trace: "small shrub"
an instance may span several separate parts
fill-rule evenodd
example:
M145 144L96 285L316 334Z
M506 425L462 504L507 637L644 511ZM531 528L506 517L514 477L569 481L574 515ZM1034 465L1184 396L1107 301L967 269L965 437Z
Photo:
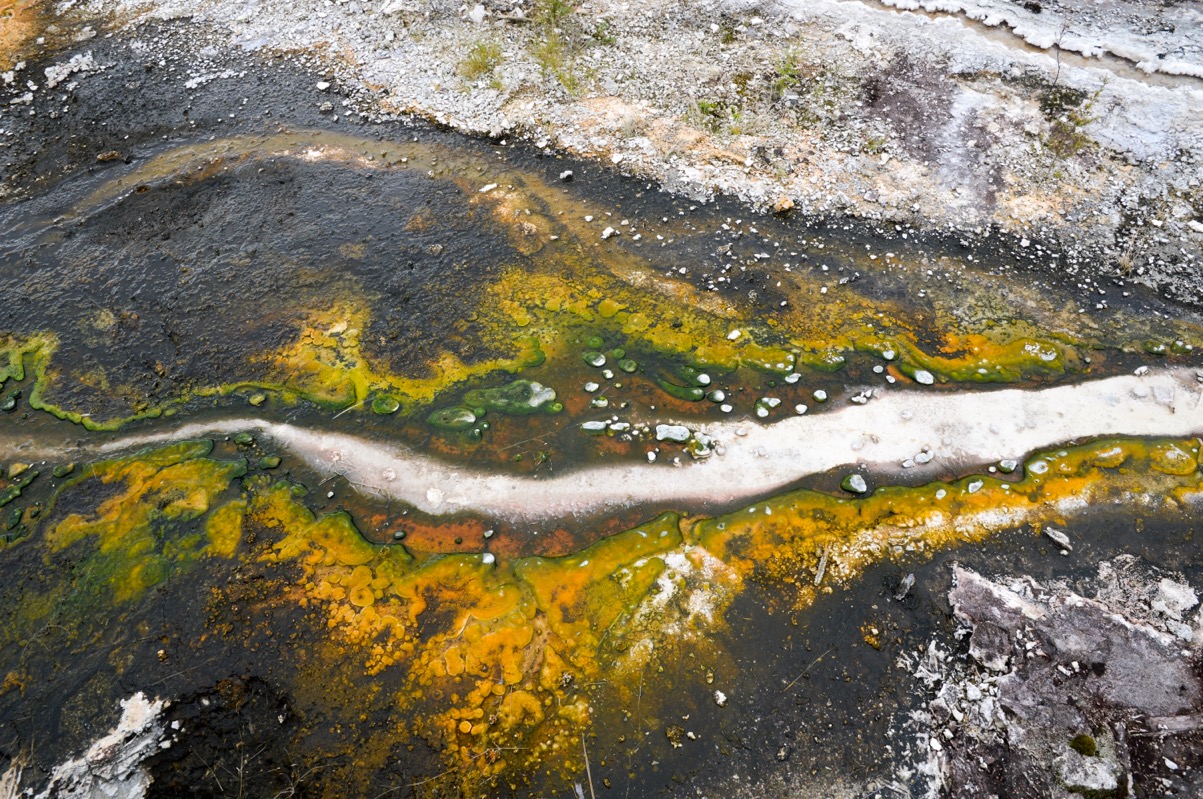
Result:
M1043 139L1044 146L1058 158L1067 158L1077 154L1090 145L1092 141L1084 129L1098 118L1091 114L1104 87L1089 95L1082 90L1053 83L1042 90L1038 96L1041 112L1050 122L1049 133Z
M593 40L599 44L609 46L616 45L617 39L613 33L612 25L608 20L602 19L596 25L590 35Z
M575 5L569 0L539 0L535 6L534 19L540 24L550 28L560 27L575 11Z
M461 76L469 80L476 80L486 75L491 74L502 61L502 52L500 46L493 42L475 42L458 66L458 71Z
M531 53L545 77L553 77L571 94L579 93L584 83L584 76L577 70L575 56L559 34L552 32L533 47Z

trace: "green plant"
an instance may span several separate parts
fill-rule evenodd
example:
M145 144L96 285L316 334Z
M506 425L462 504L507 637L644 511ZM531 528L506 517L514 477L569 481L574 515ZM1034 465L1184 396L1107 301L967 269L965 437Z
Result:
M770 101L774 103L779 102L788 90L798 87L802 80L802 67L799 56L796 52L791 50L778 62L770 89Z
M545 77L553 77L571 94L576 94L583 86L585 76L578 71L575 54L558 33L552 32L533 46L531 52Z
M463 77L469 80L476 80L486 75L490 75L502 61L502 51L498 43L478 41L472 45L468 52L458 65L457 71Z
M888 137L884 136L869 136L865 141L862 148L865 153L871 155L875 155L879 154L884 150L888 143Z
M1067 158L1077 154L1087 147L1092 141L1084 129L1099 118L1091 114L1102 90L1101 88L1087 98L1084 92L1055 86L1041 97L1041 106L1047 116L1053 109L1059 109L1060 113L1052 119L1050 129L1043 142L1045 147L1059 158Z
M560 27L576 10L575 5L569 0L539 0L535 7L533 18L540 24L550 28Z
M693 124L704 128L713 134L726 133L736 136L746 132L751 118L738 105L721 100L703 98L694 101L686 114L687 120Z
M597 22L591 34L592 39L596 42L603 45L613 45L618 41L612 32L612 25L608 20L602 19Z

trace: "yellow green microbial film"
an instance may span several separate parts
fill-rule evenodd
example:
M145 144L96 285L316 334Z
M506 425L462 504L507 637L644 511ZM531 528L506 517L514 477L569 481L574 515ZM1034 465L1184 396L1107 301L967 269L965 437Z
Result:
M175 645L200 650L231 636L272 637L272 618L296 612L305 616L304 668L287 671L292 693L311 697L345 689L357 697L339 711L349 718L381 703L409 721L375 731L373 753L421 743L442 760L443 780L472 793L523 780L534 771L570 777L581 764L579 738L616 719L616 706L638 696L649 669L680 669L702 651L710 664L729 662L732 654L714 646L741 622L727 614L737 596L755 585L772 586L770 607L797 614L882 561L914 562L1022 525L1064 524L1085 508L1138 507L1142 516L1172 515L1200 500L1199 440L1110 439L1033 454L1012 475L974 475L910 487L888 485L861 499L810 490L789 492L714 518L686 519L670 512L559 557L498 557L487 550L457 556L410 552L402 543L370 544L347 512L314 513L304 487L260 472L248 475L246 460L215 454L212 442L187 442L79 466L59 487L38 531L8 551L35 553L43 571L52 572L67 557L76 573L47 574L5 626L9 641L71 613L73 627L86 627L87 615L136 612L159 601L156 592L175 581L207 581L206 569L258 572L255 614L246 632L234 634L213 611L200 622L200 639ZM237 582L208 587L209 602L252 601ZM640 712L648 719L672 719L664 697L643 695ZM23 658L8 658L9 683L19 686L36 678Z
M222 398L313 405L322 410L428 415L435 397L449 388L494 390L500 372L552 385L538 369L546 357L566 356L566 342L597 333L630 352L638 369L650 367L635 356L725 371L741 368L771 377L836 370L854 362L884 368L904 383L1011 383L1089 374L1114 361L1193 359L1199 327L1187 319L1108 307L1106 324L1074 308L1070 296L1026 285L1022 278L979 274L975 263L902 238L882 260L836 238L768 219L735 227L717 209L697 211L697 221L686 226L674 217L637 219L639 234L600 240L592 220L612 217L592 198L548 183L536 173L503 166L486 194L461 172L500 168L445 147L298 131L265 138L237 137L162 153L70 210L85 228L106 209L134 201L126 188L138 179L152 196L182 178L201 191L208 180L241 180L259 164L304 157L324 171L376 175L379 185L412 192L416 178L448 187L439 200L471 223L473 249L461 253L430 208L415 210L402 220L403 237L390 250L373 239L330 241L329 267L299 265L278 277L295 287L287 306L243 308L240 296L229 298L239 337L208 378L188 367L201 343L176 335L173 348L134 367L132 330L144 324L136 310L90 305L78 325L28 324L5 332L3 377L23 377L22 358L33 365L30 406L97 430ZM429 314L441 327L408 328ZM437 278L421 271L423 257L439 270ZM271 306L273 294L255 294Z

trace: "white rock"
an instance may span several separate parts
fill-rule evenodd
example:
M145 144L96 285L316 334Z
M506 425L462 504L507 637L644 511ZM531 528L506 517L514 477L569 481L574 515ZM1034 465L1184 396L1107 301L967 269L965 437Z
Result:
M686 427L682 425L662 424L657 424L656 429L655 438L660 441L669 441L677 443L684 443L688 441L691 435L691 431Z
M1073 550L1072 544L1067 534L1047 525L1044 529L1044 534L1064 550L1069 551Z
M1157 600L1164 609L1164 613L1174 619L1180 619L1184 613L1199 604L1198 594L1189 586L1167 578L1162 578L1158 585Z

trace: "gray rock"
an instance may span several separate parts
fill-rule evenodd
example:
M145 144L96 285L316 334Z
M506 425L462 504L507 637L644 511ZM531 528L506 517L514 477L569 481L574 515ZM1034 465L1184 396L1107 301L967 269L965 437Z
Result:
M1120 764L1108 758L1096 756L1090 758L1071 749L1055 760L1053 764L1055 773L1065 788L1075 793L1096 792L1112 792L1118 789L1122 772Z

